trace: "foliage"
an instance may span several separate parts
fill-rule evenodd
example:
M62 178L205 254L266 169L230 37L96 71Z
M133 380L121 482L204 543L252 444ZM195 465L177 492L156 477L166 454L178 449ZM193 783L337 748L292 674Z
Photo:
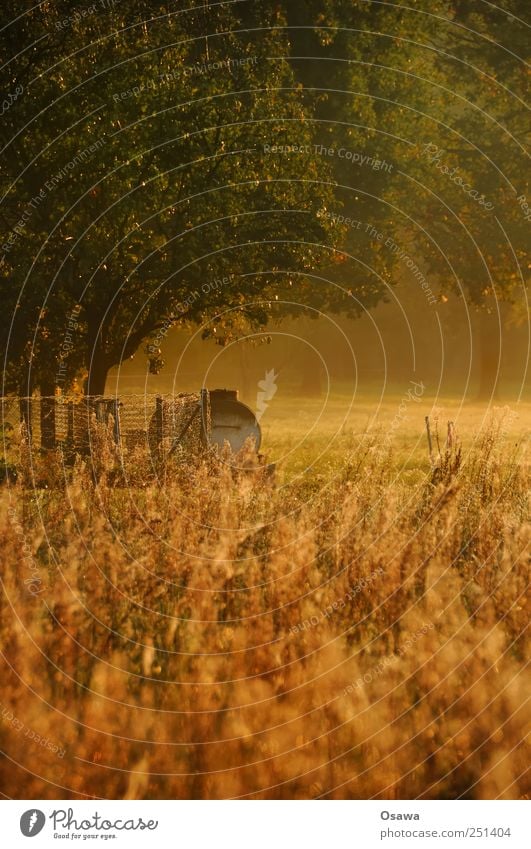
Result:
M496 319L502 301L521 317L527 271L524 258L530 199L523 159L526 136L525 110L526 2L510 0L503 6L441 0L391 4L344 0L216 4L178 11L162 2L149 4L128 0L83 17L77 2L45 3L19 16L15 0L7 0L0 42L10 59L1 72L2 87L12 98L3 116L2 227L4 246L26 213L22 234L2 257L0 284L5 310L0 321L2 340L7 350L6 389L28 390L44 383L53 392L69 311L78 303L82 308L75 344L65 361L65 382L90 372L89 391L103 391L107 371L148 343L152 370L160 370L159 339L176 323L195 323L221 344L269 321L273 301L279 313L331 311L355 315L394 295L391 287L400 277L387 238L406 248L420 268L427 266L435 292L451 289ZM337 223L340 214L362 223L361 228ZM75 159L92 145L98 146L81 165ZM484 336L492 339L494 324L486 322ZM373 162L348 159L345 152Z
M235 7L218 5L208 9L208 31L202 10L166 15L166 4L151 4L149 21L137 16L135 2L126 2L63 27L60 20L77 4L44 5L3 31L4 47L13 41L21 49L40 34L46 47L33 53L31 67L15 56L4 76L5 87L24 86L24 97L8 112L3 131L5 166L3 173L4 244L25 211L30 219L3 256L2 287L7 293L5 338L10 330L9 355L16 383L25 360L30 359L36 385L51 372L50 364L58 360L67 309L81 304L80 329L68 365L70 378L83 365L91 377L92 392L102 391L107 370L133 354L149 335L173 322L213 320L205 333L230 332L243 308L247 322L262 325L268 318L267 300L284 292L274 274L291 269L309 270L330 253L327 222L312 214L330 197L327 162L316 163L307 156L280 159L264 151L264 140L281 141L296 121L302 142L312 141L304 106L285 59L286 47L282 31L273 27L256 39L239 30ZM28 253L28 238L39 248L34 257ZM30 203L41 190L44 197L33 208ZM230 285L214 285L230 273Z

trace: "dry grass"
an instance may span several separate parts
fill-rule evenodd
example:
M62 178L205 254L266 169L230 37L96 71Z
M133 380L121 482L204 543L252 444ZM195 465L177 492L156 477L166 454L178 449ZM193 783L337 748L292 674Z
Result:
M419 472L414 485L398 476L392 447L367 435L328 479L308 476L282 487L258 469L235 472L215 458L170 469L162 486L145 480L146 457L129 458L127 486L117 475L104 474L95 488L90 469L80 463L64 487L53 486L62 476L59 458L42 463L35 478L47 475L48 488L4 487L1 515L3 588L0 633L3 658L0 787L6 795L22 798L218 798L248 796L263 798L518 798L526 793L524 656L525 598L529 537L526 462L501 447L501 425L491 424L461 463L453 449L433 472ZM99 470L110 468L116 459L101 455Z

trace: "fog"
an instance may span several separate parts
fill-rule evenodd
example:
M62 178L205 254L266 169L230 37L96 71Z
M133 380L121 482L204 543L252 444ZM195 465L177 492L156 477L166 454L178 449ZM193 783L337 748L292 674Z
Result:
M392 288L390 299L357 319L322 313L316 318L303 317L274 320L265 328L222 346L201 338L201 329L171 329L161 344L161 356L165 363L158 375L150 375L146 355L140 352L109 375L107 390L122 392L179 392L194 391L203 386L210 388L238 388L241 398L250 404L254 403L258 383L268 371L274 370L279 388L302 397L332 394L397 395L410 380L423 381L432 396L473 401L478 400L481 374L486 369L482 356L480 315L461 298L449 293L432 308L415 285L402 284ZM527 372L529 328L515 309L503 308L499 315L490 316L490 363L487 383L491 390L482 396L482 401L507 402L529 399L529 379Z

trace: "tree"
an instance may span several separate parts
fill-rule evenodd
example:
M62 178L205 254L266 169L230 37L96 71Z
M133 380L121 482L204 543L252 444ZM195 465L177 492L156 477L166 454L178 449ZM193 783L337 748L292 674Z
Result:
M146 5L127 1L100 14L77 17L78 3L34 9L3 33L5 45L15 43L20 54L32 41L42 39L47 47L33 57L31 68L15 56L4 82L14 90L22 85L25 96L12 107L3 130L5 169L2 173L4 244L1 287L21 318L3 317L10 385L20 385L21 361L31 347L29 387L52 388L67 311L79 306L79 331L67 371L70 380L83 362L88 394L102 394L108 371L173 322L211 320L204 332L226 338L245 321L258 326L268 322L267 300L289 292L290 281L278 282L277 272L312 268L331 253L326 246L332 226L310 213L328 202L331 193L329 168L304 152L295 156L273 155L269 148L283 144L295 122L303 152L313 139L305 109L284 56L283 31L270 28L267 37L253 40L240 29L234 8L220 5L183 14L169 14L165 3L150 4L149 20L134 14ZM26 216L17 236L17 221Z
M478 329L480 393L484 398L494 391L501 343L499 326L505 314L520 307L526 281L522 274L530 201L522 155L528 122L525 105L527 26L527 3L511 0L501 9L490 3L430 1L403 5L356 2L302 0L288 5L293 32L296 71L316 98L315 113L323 118L323 130L336 144L370 153L375 158L393 163L392 174L360 167L353 173L346 159L334 161L336 179L345 189L344 212L357 220L373 222L373 231L405 245L416 259L427 263L434 289L460 291ZM349 252L368 264L367 278L377 273L389 284L395 275L396 259L376 237L367 239L363 229L350 231Z
M470 308L477 331L480 398L496 396L504 316L525 297L525 257L528 221L522 199L529 196L528 178L523 156L527 125L525 109L526 71L524 60L528 38L525 21L527 5L519 0L509 0L501 9L492 4L454 3L450 22L440 32L437 66L444 80L448 101L439 118L440 125L437 133L423 122L419 126L418 143L411 151L411 172L417 182L420 204L420 219L436 238L425 245L426 256L434 273L439 275L443 286L461 294Z
M173 323L198 323L222 344L249 328L267 324L272 300L285 315L297 311L296 301L314 308L354 315L388 298L398 256L387 244L402 244L418 266L427 261L433 291L454 289L484 318L488 336L483 363L483 392L493 387L492 319L496 325L499 303L517 302L522 285L520 268L530 203L520 166L524 128L523 110L524 2L511 0L503 8L457 0L422 0L413 6L345 0L292 0L217 4L176 12L172 4L138 2L108 3L103 12L83 15L80 3L43 4L20 17L15 0L7 0L7 17L14 21L0 36L13 58L2 71L4 88L15 99L4 116L5 167L1 170L3 245L8 241L0 272L7 309L0 322L6 344L8 385L48 386L59 362L68 381L84 369L87 392L102 393L108 370L147 342L153 368L158 368L160 341ZM60 359L66 315L80 304L79 330L71 356ZM31 356L31 378L22 375Z

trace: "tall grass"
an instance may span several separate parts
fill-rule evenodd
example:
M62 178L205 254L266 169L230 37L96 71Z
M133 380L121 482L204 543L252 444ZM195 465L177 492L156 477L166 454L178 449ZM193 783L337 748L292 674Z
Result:
M22 798L450 798L517 798L526 793L524 643L529 536L526 465L501 451L498 436L492 427L461 462L454 448L412 487L399 478L391 450L367 437L326 480L307 477L283 487L247 455L241 471L213 456L196 463L178 461L159 482L146 473L153 461L139 449L118 474L116 457L97 457L98 483L89 464L78 461L72 473L63 470L60 456L40 461L3 490L0 521L2 536L0 634L2 662L0 787L6 795Z

